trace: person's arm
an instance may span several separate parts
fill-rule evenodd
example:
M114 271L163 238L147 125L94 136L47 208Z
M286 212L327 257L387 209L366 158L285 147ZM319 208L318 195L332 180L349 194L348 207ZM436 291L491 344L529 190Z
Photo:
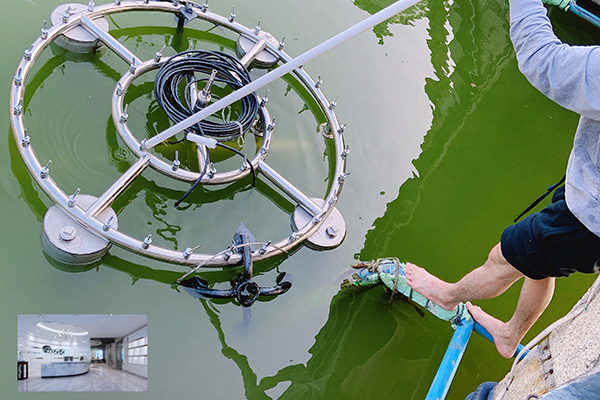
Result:
M585 116L600 121L600 46L571 46L563 43L555 36L545 8L540 0L510 0L510 14L511 26L510 33L516 53L520 70L534 86L551 99L566 108Z

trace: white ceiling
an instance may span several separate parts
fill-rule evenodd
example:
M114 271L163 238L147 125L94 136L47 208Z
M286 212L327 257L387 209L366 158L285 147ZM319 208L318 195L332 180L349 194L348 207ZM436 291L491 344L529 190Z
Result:
M110 314L76 315L49 314L41 315L37 314L35 315L18 315L18 329L25 332L35 332L41 330L36 325L37 322L44 321L49 321L66 323L78 326L88 331L90 338L119 338L127 336L147 324L147 315L143 314Z

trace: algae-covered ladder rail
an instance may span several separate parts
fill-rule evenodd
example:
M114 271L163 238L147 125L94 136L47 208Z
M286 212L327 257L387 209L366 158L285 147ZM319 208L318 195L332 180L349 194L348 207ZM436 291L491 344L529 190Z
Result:
M396 293L400 293L412 301L425 308L437 317L450 322L455 328L455 332L450 342L427 395L425 400L443 400L446 396L464 353L472 332L476 332L493 343L493 338L489 332L472 318L464 303L460 303L456 308L450 311L445 310L419 293L413 290L407 283L403 264L397 258L380 258L369 263L360 263L353 266L355 268L361 268L359 272L352 277L356 278L351 284L357 286L369 286L382 284L392 290L392 296ZM520 354L523 347L520 343L515 354ZM526 353L520 356L525 357Z

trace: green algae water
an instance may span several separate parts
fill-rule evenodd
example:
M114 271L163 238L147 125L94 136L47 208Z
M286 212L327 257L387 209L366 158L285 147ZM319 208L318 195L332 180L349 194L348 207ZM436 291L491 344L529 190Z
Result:
M44 253L41 242L43 216L52 203L29 175L15 145L9 122L8 92L18 62L56 6L64 2L56 0L6 1L0 20L3 60L0 66L0 92L4 94L0 115L5 131L0 180L2 271L0 282L1 398L16 398L15 360L17 314L148 314L149 324L148 391L130 397L161 400L167 398L282 399L424 399L453 332L449 325L403 301L390 302L382 287L363 291L340 291L341 278L355 261L393 256L420 264L442 278L453 282L482 262L512 219L564 173L578 116L555 105L530 86L518 70L508 34L507 7L503 1L425 1L304 66L312 77L322 76L325 95L337 101L336 116L348 126L345 136L350 149L347 178L338 206L349 229L341 247L321 253L302 246L292 255L255 264L256 281L271 286L280 270L295 276L291 291L277 298L260 300L249 310L229 302L197 300L173 284L188 268L150 260L113 247L100 263L76 268L57 263ZM51 174L68 194L83 186L86 193L101 193L136 160L119 139L111 121L110 94L124 70L121 61L108 51L80 58L55 48L46 50L27 84L27 125L40 160L59 157ZM251 195L248 181L218 191L208 189L194 193L187 209L178 214L172 206L185 184L169 189L163 177L153 174L132 186L114 208L128 210L118 222L132 232L153 232L158 243L184 250L183 233L199 236L204 252L218 251L217 243L229 240L240 221L277 239L289 232L290 203L259 182ZM257 0L232 3L210 0L211 11L228 16L234 4L238 22L253 28L259 19L262 28L278 38L286 36L286 52L294 57L390 4L389 0L276 1ZM321 150L323 139L316 129L321 117L313 114L302 93L283 80L270 96L269 112L277 117L277 131L297 133L274 139L268 162L305 192L323 195L327 184L327 155ZM165 43L174 52L211 42L215 48L232 48L235 40L216 30L189 25L177 36L172 16L136 16L110 19L110 32L135 52L149 58ZM463 399L483 381L499 381L512 363L500 357L491 343L473 335L447 398ZM558 280L554 300L524 342L569 310L590 285L594 277L578 275ZM130 123L133 129L151 133L165 128L168 120L153 105L151 81L139 83L131 94ZM600 43L600 31L569 14L553 9L550 15L561 38L573 44ZM515 308L519 284L497 299L477 302L494 315L507 320ZM20 398L105 398L103 393L19 393ZM215 269L201 275L224 286L238 271ZM265 206L256 191L272 199Z

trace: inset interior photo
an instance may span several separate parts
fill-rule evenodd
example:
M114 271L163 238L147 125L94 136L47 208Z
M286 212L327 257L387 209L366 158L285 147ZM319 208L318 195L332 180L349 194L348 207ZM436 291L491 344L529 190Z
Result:
M147 314L98 314L94 315L60 314L37 314L35 315L18 315L17 366L18 391L84 391L88 392L105 391L147 391L148 363L148 341Z

